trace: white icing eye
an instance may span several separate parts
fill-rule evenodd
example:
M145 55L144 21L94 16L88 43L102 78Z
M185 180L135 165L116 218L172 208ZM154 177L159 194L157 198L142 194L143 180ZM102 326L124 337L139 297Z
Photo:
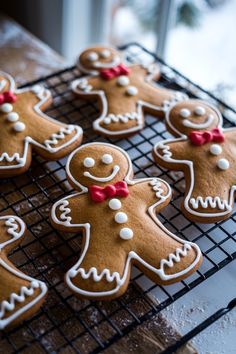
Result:
M186 118L190 116L191 114L190 110L185 108L181 109L179 114L180 114L181 117Z
M221 158L223 159L220 159L217 163L218 168L222 170L227 170L230 166L229 161L227 159Z
M222 148L221 146L217 144L213 144L212 146L211 144L210 150L211 154L216 155L218 155L222 153Z
M205 108L201 106L197 106L199 107L196 107L194 111L196 115L201 116L205 114L206 112Z
M16 122L19 118L19 114L15 112L10 112L12 113L8 113L7 116L7 120L10 122Z
M95 52L90 52L87 56L88 61L93 62L98 60L98 54Z
M109 154L104 154L102 157L102 162L106 164L111 164L113 161L113 157Z
M133 233L132 229L128 228L122 228L120 231L120 235L119 233L120 237L124 240L127 240L132 239L133 235Z
M16 122L13 127L13 129L17 132L21 132L25 130L25 125L24 123L19 121L20 122Z
M13 109L13 108L12 104L8 103L5 103L0 106L0 110L4 113L10 113Z
M95 164L95 160L93 159L94 158L86 157L83 162L83 165L88 168L93 167Z
M108 49L104 49L100 54L101 57L105 59L109 57L111 54L111 53Z

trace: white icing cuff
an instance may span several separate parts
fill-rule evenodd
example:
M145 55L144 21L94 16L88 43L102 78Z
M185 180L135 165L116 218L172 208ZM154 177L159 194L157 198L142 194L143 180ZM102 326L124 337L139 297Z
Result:
M60 143L60 141L64 139L66 136L67 135L71 134L74 131L75 127L74 125L69 125L66 127L62 127L58 133L54 133L48 138L50 139L45 140L43 144L45 145L48 150L54 150L55 146Z
M189 201L193 209L197 209L202 208L204 209L209 208L216 209L232 211L232 206L227 202L229 201L221 199L219 196L214 197L208 196L203 198L202 196L198 196L197 198L191 198Z
M88 92L92 91L93 87L92 86L88 84L88 80L84 78L81 79L77 81L77 86L80 90L84 92Z
M135 120L139 121L142 117L136 112L132 112L128 113L115 115L116 114L110 114L103 119L103 123L106 125L108 125L111 123L115 123L119 122L126 123L130 120Z
M35 280L31 282L31 283L28 287L24 286L22 286L17 294L12 292L8 300L5 300L0 303L0 321L4 318L5 314L14 311L16 307L19 303L24 303L29 297L34 295L35 289L37 289L41 287L41 283Z
M86 272L84 268L78 268L78 270L72 269L68 272L68 277L71 278L72 278L78 275L79 274L82 278L86 280L90 278L91 279L95 282L99 282L103 279L101 278L105 278L107 282L111 283L111 282L115 281L118 286L120 286L122 281L121 282L121 278L118 272L113 272L111 273L109 269L106 268L104 269L99 273L95 267L92 267Z

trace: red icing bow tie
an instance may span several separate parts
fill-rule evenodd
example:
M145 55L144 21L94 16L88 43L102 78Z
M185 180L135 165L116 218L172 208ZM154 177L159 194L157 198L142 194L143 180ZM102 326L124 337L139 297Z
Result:
M101 70L100 73L101 77L106 80L110 80L116 77L118 77L122 75L129 75L130 69L124 65L122 64L119 65L113 68Z
M0 95L0 105L4 104L5 103L14 103L16 100L16 95L11 91L6 91L1 94Z
M107 186L103 188L99 186L95 185L89 187L89 192L92 200L99 203L102 202L107 199L115 196L126 197L128 196L129 192L127 187L127 183L123 181L119 181L112 185L107 185Z
M197 131L193 131L189 134L189 138L193 144L198 146L211 142L215 142L222 143L224 140L224 136L222 132L219 128L215 128L210 131L203 131L201 132Z

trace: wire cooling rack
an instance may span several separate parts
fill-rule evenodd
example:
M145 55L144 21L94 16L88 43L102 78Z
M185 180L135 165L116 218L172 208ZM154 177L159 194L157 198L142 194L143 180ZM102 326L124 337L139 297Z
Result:
M37 81L44 84L51 90L53 97L53 105L47 112L50 116L67 123L78 123L84 128L84 142L95 141L108 141L125 149L131 157L136 177L157 176L169 182L173 189L173 200L159 217L167 228L182 238L195 242L201 247L204 255L203 263L198 271L187 279L175 285L164 287L155 285L134 267L131 281L127 293L119 299L109 302L93 302L76 299L65 285L63 279L65 273L79 257L81 236L72 234L63 235L51 227L48 216L53 203L72 190L65 178L65 168L66 158L55 162L45 162L36 155L28 172L20 177L2 180L0 184L0 214L15 214L23 218L28 227L28 234L23 243L11 255L12 260L22 271L46 282L49 288L49 295L42 309L31 319L11 330L3 331L0 337L0 353L50 353L54 352L77 353L96 353L106 348L128 334L132 329L150 319L177 299L185 294L236 258L236 216L235 212L228 220L214 224L204 225L191 222L182 215L179 207L183 196L184 182L182 173L171 172L156 166L153 162L151 152L153 145L158 141L170 137L162 121L150 116L146 116L144 129L132 137L124 139L105 139L95 133L91 127L93 121L98 115L98 109L95 103L82 102L70 92L69 83L79 75L76 68L72 67ZM159 62L162 68L162 77L159 83L164 87L181 90L190 96L205 99L217 105L224 115L224 123L226 127L232 126L236 116L236 112L222 102L193 83L152 54L137 44L132 44L122 48L130 62L151 61ZM164 352L171 353L233 307L235 301L201 324ZM152 301L153 295L158 301Z

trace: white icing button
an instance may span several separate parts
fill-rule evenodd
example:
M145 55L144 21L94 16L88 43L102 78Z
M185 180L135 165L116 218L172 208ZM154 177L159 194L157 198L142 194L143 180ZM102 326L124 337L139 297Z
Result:
M137 95L138 91L138 89L134 86L129 86L128 88L127 86L126 92L129 96L133 96Z
M211 144L210 150L211 154L216 155L218 155L222 153L222 148L221 146L217 144L213 144L212 146Z
M100 54L101 57L104 58L108 58L111 54L111 53L108 49L104 49Z
M87 157L86 157L83 162L83 165L88 168L91 167L93 167L95 164L95 160L93 158Z
M12 104L8 103L5 103L1 105L0 108L3 113L10 113L13 109L13 108Z
M122 205L119 199L114 198L109 201L109 205L110 209L114 210L118 210L120 209Z
M194 111L196 115L197 115L201 116L205 114L206 112L205 108L201 106L197 106L199 107L196 107Z
M222 170L227 170L230 166L229 161L226 159L223 158L221 159L217 162L217 166Z
M128 77L124 75L120 75L122 76L119 76L117 80L117 84L120 86L126 86L128 85L130 81Z
M184 118L186 118L190 116L191 114L190 110L185 108L184 108L180 110L180 116Z
M132 239L133 235L133 231L129 228L123 228L121 229L119 234L122 239L124 240L128 240Z
M35 94L39 94L43 88L41 85L35 85L31 87L31 91L35 93Z
M98 59L98 54L95 52L90 52L87 57L87 59L91 62L97 61Z
M7 114L7 120L10 122L14 122L18 121L19 117L18 113L14 112L10 112L12 113Z
M21 132L25 130L25 125L24 123L19 121L20 122L16 122L13 127L13 129L17 132Z
M104 154L102 157L102 162L106 164L111 164L113 161L113 157L109 154Z
M128 219L127 215L123 212L120 212L116 213L115 217L115 221L120 224L124 223L128 221Z

